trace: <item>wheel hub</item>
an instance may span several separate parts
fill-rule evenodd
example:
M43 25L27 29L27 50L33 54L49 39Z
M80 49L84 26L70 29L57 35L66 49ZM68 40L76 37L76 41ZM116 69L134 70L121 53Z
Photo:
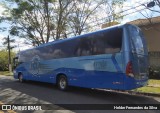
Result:
M64 78L63 77L60 81L60 86L63 90L66 86L66 82Z

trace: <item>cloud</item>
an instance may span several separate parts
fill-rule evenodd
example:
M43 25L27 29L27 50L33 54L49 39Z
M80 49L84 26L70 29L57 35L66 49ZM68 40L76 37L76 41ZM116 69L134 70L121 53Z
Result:
M3 33L2 35L0 31L0 46L3 41L3 39L5 36Z
M124 24L130 21L130 19L128 18L124 19L123 18L122 24Z
M13 49L17 52L22 51L27 49L32 48L32 45L29 45L28 43L28 45L23 42L25 42L27 41L23 38L16 38L15 40L15 44L14 42L13 46L17 46Z
M5 36L4 35L0 33L0 50L6 48L6 47L2 44L4 40L3 39Z
M150 0L129 0L125 2L123 6L123 10L125 10L125 14L128 13L126 14L130 13L134 13L133 12L146 8L143 6L146 5L149 1ZM143 5L143 4L144 4L144 5Z
M5 36L2 34L0 34L0 40L4 38Z
M131 7L139 5L144 3L145 4L148 2L150 2L150 0L126 0L128 1L124 2L124 7L130 7L131 5Z
M145 9L145 6L143 6L145 5L151 1L149 0L127 0L124 4L123 10L125 10L124 13L125 16L126 14L128 15L124 17L124 21L123 19L122 23L127 23L125 22L131 21L136 19L145 18L140 12L143 12L143 14L149 14L149 15L153 12L148 11L150 10ZM143 5L140 4L145 4L144 5Z
M1 6L1 3L0 5L0 16L2 16L2 12L3 13L5 9Z

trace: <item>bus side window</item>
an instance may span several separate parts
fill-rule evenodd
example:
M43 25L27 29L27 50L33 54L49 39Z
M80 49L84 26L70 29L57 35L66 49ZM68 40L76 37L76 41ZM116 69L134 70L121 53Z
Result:
M96 54L94 55L99 54L103 54L104 48L103 47L103 43L99 37L99 41L98 39L94 44L93 54Z
M90 42L91 41L87 38L81 38L78 46L76 50L77 57L78 56L87 56L91 55Z
M122 29L114 29L114 30L106 32L100 32L100 33L95 35L95 38L92 39L92 46L93 44L92 53L93 55L104 54L110 54L115 53L120 51L122 43Z
M53 57L56 58L64 58L65 57L65 53L61 50L63 49L58 48L60 49L55 49L53 53Z
M106 41L104 39L104 34L102 33L98 33L100 34L95 35L93 39L92 40L92 47L93 45L92 50L92 55L104 54L105 53L104 50L105 52Z
M113 53L120 52L122 44L122 29L118 28L120 29L116 29L108 32L104 35L105 40L104 38L104 42L106 42L105 50L104 53Z

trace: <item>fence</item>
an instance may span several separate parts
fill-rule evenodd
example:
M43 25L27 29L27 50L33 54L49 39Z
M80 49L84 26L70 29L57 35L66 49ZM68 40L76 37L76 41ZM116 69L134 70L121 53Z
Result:
M151 67L160 67L160 51L158 52L149 52L149 62Z
M150 78L159 78L160 80L160 51L155 51L157 52L149 52L149 56L150 70L149 69L150 72Z

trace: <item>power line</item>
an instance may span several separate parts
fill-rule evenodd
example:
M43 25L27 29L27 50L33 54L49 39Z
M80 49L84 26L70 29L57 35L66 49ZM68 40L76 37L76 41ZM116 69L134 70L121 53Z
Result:
M145 8L140 9L127 14L125 14L119 17L118 17L114 19L119 19L120 18L134 13L147 9L147 7L145 7L145 4L148 4L150 2L143 2L145 3L141 3L141 4L131 8L121 11L117 13L116 14L116 15L119 14L132 10L137 8L141 6L144 6ZM100 22L99 21L109 18L113 16L113 14L110 15L106 17L104 17L100 19L92 21L87 24L89 24L97 22L99 23L97 23L94 25L87 27L86 27L81 30L85 30L88 29L92 27L94 27L98 25L101 25L107 22ZM67 35L75 33L73 32L69 32L71 33L67 33ZM157 5L157 4L156 3L156 5Z
M88 27L83 28L82 30L84 30L88 29L92 27L94 27L98 25L101 25L106 23L106 20L105 22L101 22L95 23L96 24ZM142 8L144 9L137 10L133 12L123 15L119 17L115 18L116 19L129 15L140 11L145 9L147 8ZM110 16L106 17L104 17L95 21L92 21L92 23L102 20L103 20L112 16L111 14ZM67 34L72 34L74 32L71 32ZM90 21L90 23L91 23L91 22Z
M141 4L134 7L132 7L128 9L121 11L117 13L116 14L116 15L119 14L132 10L137 8L141 6L143 6L149 2L144 2L146 3L141 3ZM100 19L97 20L103 20L104 18L108 18L113 16L113 14L110 15L106 17L104 17ZM87 24L89 24L94 22L96 21L92 21Z
M125 14L117 18L116 19L129 15L143 10L148 8L146 8L145 6L145 8L131 12L132 13ZM124 12L128 11L132 9L136 9L134 8L139 7L145 4L145 3L149 3L147 2L144 3L139 5L135 7L131 8L127 10L122 11L116 14L120 14ZM110 15L106 17L104 17L95 21L90 22L88 23L93 23L107 18L112 17L114 15ZM92 27L92 26L91 25L91 27Z

